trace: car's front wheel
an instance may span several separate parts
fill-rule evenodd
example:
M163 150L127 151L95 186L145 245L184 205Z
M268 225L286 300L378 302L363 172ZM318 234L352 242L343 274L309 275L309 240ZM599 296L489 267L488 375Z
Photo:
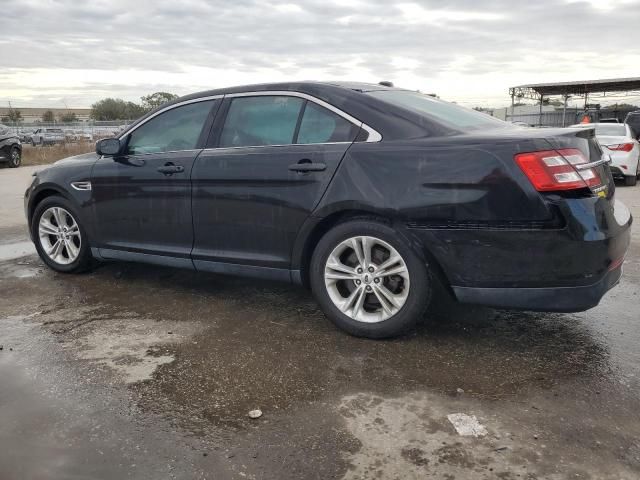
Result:
M371 338L384 338L398 335L412 328L424 314L431 298L431 276L427 265L398 233L386 224L373 220L363 219L342 223L325 234L315 249L310 266L310 281L313 293L325 314L337 326L353 335Z
M32 236L38 253L42 260L52 269L64 273L75 273L83 271L90 267L92 258L85 231L79 222L77 213L71 203L62 197L52 196L46 198L37 205L32 218L31 229Z
M638 180L637 176L625 176L625 185L628 186L634 186L637 184L637 180Z

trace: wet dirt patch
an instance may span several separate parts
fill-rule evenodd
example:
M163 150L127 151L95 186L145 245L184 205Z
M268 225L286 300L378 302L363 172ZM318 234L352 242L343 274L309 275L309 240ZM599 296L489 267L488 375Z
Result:
M490 475L502 464L483 463L487 457L501 459L511 452L484 450L469 459L473 466L450 465L464 458L465 442L459 455L448 451L435 452L442 444L426 448L410 428L412 422L420 425L419 435L448 438L452 445L460 440L445 414L462 412L481 415L467 408L442 409L440 417L420 402L405 402L405 392L430 392L441 404L458 401L456 389L464 389L464 398L500 403L524 401L532 391L554 392L569 381L606 392L602 379L611 376L611 348L583 316L501 312L486 309L454 308L436 322L426 323L406 337L387 341L371 341L350 337L334 328L323 316L308 292L291 286L135 265L107 264L88 274L76 276L59 275L46 270L37 277L17 278L7 275L10 262L0 265L0 282L6 297L0 299L0 311L24 315L41 311L39 317L29 320L46 328L92 375L86 381L126 382L133 402L144 412L166 419L171 425L208 443L211 452L223 453L233 471L257 478L299 478L337 478L405 470L419 479L433 465ZM366 435L393 446L393 460L378 455L354 427L366 417ZM340 399L364 392L366 396L344 409ZM531 462L538 458L534 450L524 450L517 460ZM257 407L264 412L259 420L250 420L246 414ZM409 417L405 430L398 433L397 424ZM402 412L401 416L391 414L388 408ZM398 399L390 408L388 398ZM627 458L636 458L631 449Z
M78 336L75 341L66 343L65 348L74 351L78 358L104 365L113 370L122 381L129 384L150 379L155 371L159 366L174 362L174 356L166 352L165 346L186 341L198 329L194 324L160 321L129 316L128 318L112 318L101 321L99 325L93 326L90 333Z
M374 395L360 394L344 397L338 409L346 424L347 428L362 444L361 449L349 458L352 467L347 473L344 479L359 480L371 478L423 478L427 473L435 478L445 478L446 474L458 478L483 478L491 472L508 471L512 469L511 465L499 456L494 455L494 439L470 439L459 437L446 418L450 410L448 397L422 393L401 397L385 398ZM385 418L385 428L380 428L378 418ZM459 406L462 401L455 401Z
M30 257L21 258L11 262L4 262L2 270L2 274L4 278L26 279L36 277L43 274L44 266L40 260L32 256Z
M31 256L35 253L35 247L31 241L24 241L22 242L6 244L0 244L0 262L24 257Z
M564 403L561 409L549 415L550 405L558 405L558 396L534 396L528 400L538 405L534 408L510 400L499 402L484 399L446 396L431 392L422 391L401 396L387 397L362 393L343 397L337 408L349 431L362 445L356 453L344 455L351 465L344 478L348 480L361 480L373 478L410 479L426 478L492 479L496 478L559 479L571 478L630 479L638 478L640 466L634 454L637 443L634 439L603 430L602 425L623 425L633 407L627 401L612 418L599 418L600 405ZM461 436L446 418L453 411L463 411L480 419L489 432L483 437ZM574 384L564 388L558 395L563 397L578 387ZM635 415L631 423L625 426L635 431L639 423ZM619 463L621 455L630 460L622 468ZM569 422L576 431L570 433L567 428ZM379 428L382 417L385 427Z

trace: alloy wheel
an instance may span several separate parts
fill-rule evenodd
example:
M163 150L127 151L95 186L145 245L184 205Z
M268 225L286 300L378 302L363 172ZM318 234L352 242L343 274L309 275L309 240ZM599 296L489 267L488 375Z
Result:
M38 230L40 244L45 254L53 261L62 265L67 265L75 261L78 257L80 253L82 239L78 225L76 221L68 211L61 207L49 207L41 216L39 221Z
M11 153L11 164L14 166L18 166L20 163L21 158L20 157L20 151L16 148L14 148Z
M372 236L357 236L346 239L336 246L328 257L325 266L324 277L326 289L333 303L341 312L354 320L367 323L377 323L388 319L400 311L406 302L410 286L409 272L406 263L398 251L388 243Z

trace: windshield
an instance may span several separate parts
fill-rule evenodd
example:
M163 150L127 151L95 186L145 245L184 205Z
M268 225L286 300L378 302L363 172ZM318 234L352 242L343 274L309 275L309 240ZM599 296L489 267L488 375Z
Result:
M622 124L597 124L595 129L597 136L626 136L626 126Z
M509 124L486 114L452 104L421 93L401 90L382 90L369 92L368 94L394 105L434 119L448 127L458 130L466 131L487 128L506 128Z

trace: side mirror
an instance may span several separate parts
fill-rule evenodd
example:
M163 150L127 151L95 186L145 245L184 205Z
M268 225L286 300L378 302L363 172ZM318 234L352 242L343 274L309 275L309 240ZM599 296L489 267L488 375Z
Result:
M115 138L109 138L100 140L96 144L96 152L98 155L111 156L117 155L121 150L121 143L119 139Z

